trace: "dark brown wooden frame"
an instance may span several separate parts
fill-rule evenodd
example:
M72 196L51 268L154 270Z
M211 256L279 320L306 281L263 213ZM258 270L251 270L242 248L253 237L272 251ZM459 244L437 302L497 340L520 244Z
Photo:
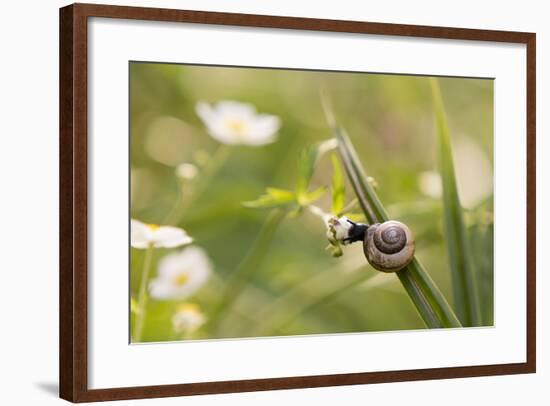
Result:
M534 33L422 26L225 13L83 4L75 4L60 9L60 297L60 398L75 402L100 401L283 389L435 379L511 374L532 373L536 370L536 173L535 153L536 103L536 37ZM216 382L101 389L89 389L87 383L87 136L87 23L89 17L95 17L241 26L418 37L515 43L527 45L527 91L526 100L527 122L527 264L527 300L526 363L342 374Z

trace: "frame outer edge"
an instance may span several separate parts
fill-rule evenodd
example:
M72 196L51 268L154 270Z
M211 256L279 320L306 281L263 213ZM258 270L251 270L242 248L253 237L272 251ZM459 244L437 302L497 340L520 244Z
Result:
M223 12L128 6L119 6L91 3L75 3L76 7L86 14L97 17L131 19L147 21L161 21L234 26L264 28L289 29L313 31L340 32L351 33L416 37L501 42L528 43L531 33L525 32L434 26L372 22L356 20L334 20L317 18Z
M87 211L88 199L88 180L87 176L88 156L87 144L88 136L87 122L88 106L87 84L88 80L88 66L87 51L88 47L87 28L88 16L81 7L75 4L73 18L73 47L74 51L73 68L73 92L74 96L73 107L73 123L74 127L73 138L73 174L74 178L73 191L74 196L73 221L74 239L73 243L74 255L73 261L74 295L74 362L75 402L81 402L88 391L88 301L87 297L88 281L87 275L88 251L87 235L88 215Z
M60 397L71 402L79 402L85 399L88 392L87 373L87 239L87 45L87 16L82 7L76 4L60 8L60 88L59 92L60 104L60 131L59 142L60 164L59 168L60 186L60 238L60 273L59 286L60 292L59 363Z
M74 80L73 73L74 55L73 46L74 38L73 21L74 7L70 5L59 10L59 118L60 122L59 137L59 231L59 289L60 293L59 302L59 397L69 401L75 401L74 364L73 353L74 349L73 332L74 323L73 266L73 135L73 94Z
M527 323L526 329L527 355L527 366L528 372L536 373L536 343L537 339L536 334L536 248L537 241L536 228L536 33L531 33L527 41L527 69L526 100L527 140L527 166L526 170L527 188L527 229L526 233L527 241L527 290L526 294L527 298L527 313L526 317Z

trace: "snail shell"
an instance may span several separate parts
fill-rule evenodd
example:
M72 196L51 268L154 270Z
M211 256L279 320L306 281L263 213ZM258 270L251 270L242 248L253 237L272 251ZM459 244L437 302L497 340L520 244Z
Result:
M395 272L400 270L407 266L413 259L415 250L414 239L410 230L406 225L400 222L391 220L381 224L377 223L368 227L363 244L364 253L369 263L376 269L383 272Z

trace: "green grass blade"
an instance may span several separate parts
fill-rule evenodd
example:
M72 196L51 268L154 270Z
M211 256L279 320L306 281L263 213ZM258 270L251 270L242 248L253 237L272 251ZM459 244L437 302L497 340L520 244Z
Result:
M419 262L415 260L403 270L397 272L398 277L426 325L431 328L452 327L461 327L461 324L441 292ZM369 223L383 222L389 219L387 213L363 170L354 148L343 129L335 125L333 129L339 144L339 150L345 170L358 198L361 207Z
M431 328L448 327L461 327L461 323L457 317L441 292L419 261L415 258L406 268L398 272L397 275L427 326Z
M438 80L432 77L430 81L434 103L438 148L439 168L442 181L445 230L447 241L448 253L452 279L454 306L458 316L464 326L481 326L481 314L474 271L471 261L471 255L466 228L464 224L463 213L459 198L454 168L451 139Z

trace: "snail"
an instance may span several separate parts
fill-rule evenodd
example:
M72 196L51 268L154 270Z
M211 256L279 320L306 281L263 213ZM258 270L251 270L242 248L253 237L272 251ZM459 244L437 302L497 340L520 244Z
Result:
M409 228L404 224L397 221L391 220L380 224L374 224L368 227L363 242L364 253L369 263L376 269L383 272L395 272L400 270L407 266L413 259L415 248L413 236Z
M371 265L377 270L388 273L398 271L406 267L413 260L415 248L413 235L409 228L404 224L398 221L392 220L381 223L377 223L370 225L354 222L345 217L338 219L334 219L332 225L337 232L337 236L344 245L359 241L363 241L363 250L366 258Z

